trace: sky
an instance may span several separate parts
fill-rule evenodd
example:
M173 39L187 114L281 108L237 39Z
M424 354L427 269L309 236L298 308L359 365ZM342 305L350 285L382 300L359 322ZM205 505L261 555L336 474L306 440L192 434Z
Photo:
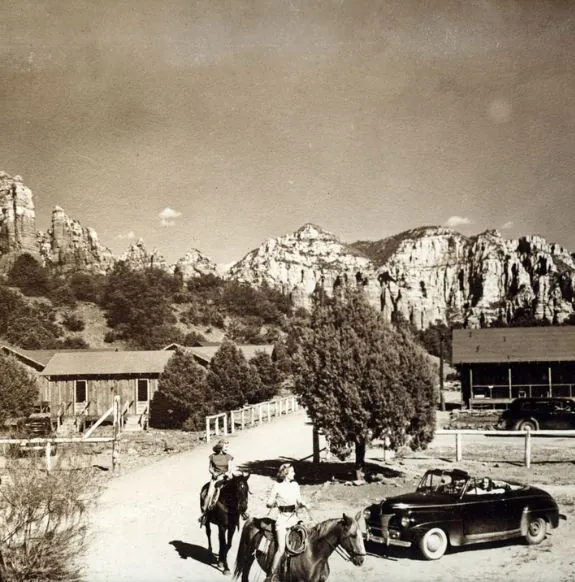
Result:
M150 251L155 247L171 263L195 247L218 263L234 262L267 239L289 233L311 221L348 242L379 239L424 225L449 225L467 236L495 228L508 238L537 233L575 253L574 157L575 149L575 6L570 0L190 0L3 0L0 4L0 169L23 178L34 194L38 230L48 228L53 206L60 205L67 215L96 230L102 243L118 255L140 237Z

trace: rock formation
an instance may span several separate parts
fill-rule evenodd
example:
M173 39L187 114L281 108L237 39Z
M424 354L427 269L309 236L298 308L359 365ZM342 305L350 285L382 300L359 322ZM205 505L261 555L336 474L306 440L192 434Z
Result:
M221 270L214 262L199 251L199 250L192 248L184 256L177 261L174 267L174 272L178 272L184 280L209 274L217 276L222 275Z
M169 268L164 257L160 254L158 250L154 248L152 252L148 252L141 238L134 243L130 245L126 252L119 257L119 260L124 261L132 270L141 270L153 268L156 268L168 271Z

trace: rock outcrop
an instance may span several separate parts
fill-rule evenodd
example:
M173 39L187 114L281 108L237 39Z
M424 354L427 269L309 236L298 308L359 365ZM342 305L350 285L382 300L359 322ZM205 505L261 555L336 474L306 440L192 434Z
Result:
M213 261L196 249L192 248L181 258L176 263L173 271L179 273L181 277L185 280L196 277L208 275L220 276L223 274L221 269Z
M53 272L63 274L78 271L84 271L105 273L113 266L115 259L111 251L107 248L100 244L96 231L88 227L82 227L78 221L69 218L61 207L57 206L52 211L51 226L46 233L38 232L37 237L37 247L45 265Z
M36 237L35 212L32 192L24 185L21 176L12 177L0 170L0 271L9 269L15 257L22 253L37 254Z
M141 270L153 268L156 268L168 271L169 268L165 259L155 247L151 252L148 252L142 239L138 239L136 242L130 245L126 252L119 257L119 261L124 261L132 270Z
M370 302L389 319L400 315L420 329L436 322L462 322L475 326L500 318L508 321L520 308L529 310L537 317L560 323L574 313L575 262L567 250L538 236L523 237L517 240L504 239L497 231L487 231L473 237L466 237L451 229L440 227L424 227L412 230L378 241L359 241L348 246L317 226L306 225L293 234L266 241L231 268L229 275L253 285L267 284L290 294L295 305L308 308L312 291L320 284L329 295L342 280L363 286Z

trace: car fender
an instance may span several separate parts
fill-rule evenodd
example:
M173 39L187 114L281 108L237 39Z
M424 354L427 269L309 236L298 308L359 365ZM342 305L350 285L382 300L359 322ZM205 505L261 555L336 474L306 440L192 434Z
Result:
M418 540L429 530L436 527L442 529L447 534L450 545L455 546L461 545L463 538L463 526L460 519L442 519L438 520L428 521L414 525L410 528L414 540Z
M555 512L551 510L532 508L525 506L522 512L520 524L520 531L522 536L527 535L529 522L529 518L534 517L541 517L545 520L547 524L553 528L557 527L558 523L558 517L554 517Z

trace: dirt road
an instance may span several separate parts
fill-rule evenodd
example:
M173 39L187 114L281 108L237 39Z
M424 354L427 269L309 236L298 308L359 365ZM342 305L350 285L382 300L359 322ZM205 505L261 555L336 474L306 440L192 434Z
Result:
M89 551L85 561L87 582L168 582L180 580L203 582L220 581L227 579L209 563L205 532L198 527L198 493L207 476L207 459L211 447L203 445L189 452L178 454L114 479L110 482L93 514ZM531 547L513 542L452 551L438 561L427 562L404 550L392 550L389 554L369 556L363 567L357 568L334 555L330 561L331 571L330 582L357 580L364 582L395 581L466 581L531 580L568 582L575 579L575 512L573 508L574 487L570 485L553 485L553 478L544 480L544 487L556 496L568 520L539 546ZM311 454L312 431L304 412L300 412L263 426L248 430L230 438L237 463L253 471L250 481L253 494L250 498L250 514L265 514L264 499L271 483L269 476L284 458L300 459ZM323 483L323 477L299 472L304 494L311 504L315 521L358 510L370 501L413 488L416 477L427 467L449 462L429 458L446 447L445 439L440 437L426 454L415 459L388 463L389 471L401 476L388 480L387 484L350 487L342 483ZM237 536L230 553L230 566L236 556ZM253 580L264 580L257 568ZM329 464L325 476L338 465ZM476 468L487 470L484 461ZM501 465L496 471L506 471ZM532 482L538 482L532 473Z

